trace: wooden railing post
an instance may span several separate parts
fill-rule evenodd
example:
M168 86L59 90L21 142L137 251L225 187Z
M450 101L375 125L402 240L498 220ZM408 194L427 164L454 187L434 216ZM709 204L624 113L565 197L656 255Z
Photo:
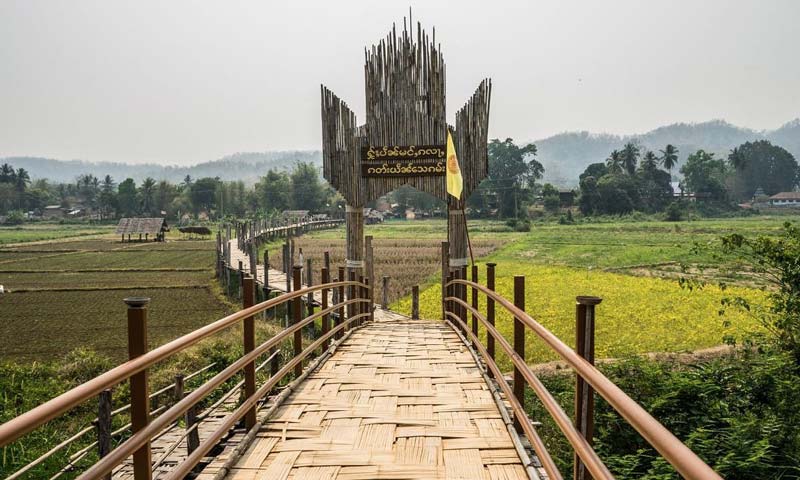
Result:
M453 296L454 287L455 286L451 285L446 287L443 296L445 297L449 297ZM453 310L452 301L444 301L444 308L445 312L455 313ZM448 272L445 279L446 284L451 282L454 278L454 272ZM446 316L445 314L445 318L449 318Z
M364 289L365 296L369 299L369 303L367 305L366 303L367 311L369 315L368 319L370 322L374 321L374 290L371 279L368 277L364 279L365 286Z
M330 255L329 251L325 251L323 255L323 267L328 270L329 274L331 272L330 261Z
M347 307L347 318L349 319L353 317L359 311L357 310L358 304L349 304ZM348 288L348 300L356 299L356 289L354 285L350 285ZM356 280L356 276L355 271L351 269L348 272L348 280L353 282ZM349 324L349 325L346 329L347 330L356 326L353 324Z
M293 299L293 318L292 325L298 324L302 319L302 300L301 295ZM303 349L302 346L302 329L297 329L294 333L294 357L299 356ZM293 268L293 282L295 291L302 289L301 281L302 271L302 266L296 264ZM298 362L294 369L295 378L299 377L302 373L303 367L302 362Z
M328 313L322 316L322 335L323 337L330 331L330 317ZM328 300L329 289L325 288L321 290L322 303L321 301L321 307L323 311L329 307ZM329 269L324 267L321 270L321 283L326 284L330 283ZM322 346L322 350L325 350L330 342L326 341Z
M265 298L265 300L269 299L269 291L270 293L269 284L269 272L270 268L269 263L269 251L267 247L264 253L264 272L263 287Z
M495 324L495 300L487 295L486 317L487 323L494 327ZM487 289L494 291L495 289L495 271L496 263L487 263L487 271L486 273ZM495 340L493 336L487 333L487 352L490 358L494 361L495 359ZM489 371L491 377L491 370L490 372Z
M130 297L123 300L128 306L127 315L128 343L129 359L134 359L146 353L148 349L147 322L147 306L151 299L142 297ZM134 434L149 424L149 388L148 381L149 373L146 369L130 377L131 421L131 429ZM151 443L149 441L133 453L134 480L152 480L151 464L152 460Z
M238 289L238 298L242 300L242 293L244 277L245 274L242 260L238 260L238 274L239 282L237 287Z
M310 288L313 284L313 278L312 261L310 257L306 261L307 265L306 270L307 270L306 277L306 285ZM310 291L307 295L307 301L306 299L308 315L310 316L314 314L314 293ZM309 325L313 331L314 328L314 324Z
M466 336L466 329L468 329L468 321L466 313L466 309L462 304L458 303L454 306L457 310L457 316L463 321L458 324L465 336ZM462 284L456 284L456 297L463 301L467 301L466 290L466 286ZM467 280L466 267L457 267L457 278L460 280Z
M389 276L382 276L382 309L387 310L388 308L388 290L389 286L390 278Z
M98 445L98 457L103 459L111 450L111 445L112 439L111 434L112 418L111 414L112 410L112 390L106 389L101 392L98 397L98 416L96 424L97 439ZM103 480L111 480L110 472L103 476Z
M415 284L412 288L412 294L411 317L413 319L419 319L419 286Z
M255 349L255 320L254 316L250 316L243 319L243 342L245 355ZM245 398L249 398L256 393L256 384L255 359L244 366L244 390ZM248 308L255 305L255 285L254 278L249 275L245 275L243 282L243 308ZM256 408L254 406L245 413L245 428L249 431L256 423Z
M478 289L472 286L471 291L471 306L476 310L478 310ZM475 313L472 313L472 331L477 339L478 333L478 320ZM471 268L471 281L474 283L478 283L478 266L473 264Z
M595 360L595 307L603 300L599 297L585 296L577 296L576 301L576 353L594 366ZM591 446L593 443L594 417L594 390L580 375L576 374L575 407L574 419L576 428ZM588 480L592 478L585 466L578 456L574 454L574 479L579 480Z
M514 317L514 352L524 360L525 358L525 328L520 318ZM513 392L524 411L525 405L525 380L521 371L515 365L513 380ZM517 274L514 278L514 305L521 310L525 312L525 277ZM515 417L515 425L518 431L522 431L521 423L519 419Z
M441 288L442 308L442 318L447 319L446 313L448 310L448 306L445 299L449 294L449 290L446 286L449 280L450 269L449 266L449 242L445 241L441 241L441 276L442 284Z
M373 238L370 234L365 237L365 265L366 269L365 276L365 283L371 287L375 286L374 269L374 255ZM375 299L374 288L370 288L365 292L369 295L370 303L368 306L372 313L372 305ZM370 316L370 320L372 320L372 316Z
M200 441L198 428L194 426L198 423L197 416L197 405L192 405L187 411L185 415L186 428L188 432L187 439L187 450L189 456L200 446Z
M337 318L335 322L335 326L338 327L344 321L345 309L344 307L340 307L337 312L338 314ZM337 287L337 303L344 302L345 298L344 291L344 286ZM338 281L342 283L345 279L345 268L340 266L338 269ZM338 339L341 338L343 332L338 331L334 338Z
M364 288L360 285L356 286L356 298L361 299L366 298ZM357 314L361 314L366 312L365 304L359 301L357 304L357 311L356 309ZM359 275L358 280L359 283L364 285L365 280L365 276ZM364 319L360 317L356 324L360 325L364 323Z

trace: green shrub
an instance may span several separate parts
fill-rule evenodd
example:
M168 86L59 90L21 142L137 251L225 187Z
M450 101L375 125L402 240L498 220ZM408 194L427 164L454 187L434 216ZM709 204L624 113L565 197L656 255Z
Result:
M734 480L797 478L800 474L800 411L796 407L796 399L800 397L800 368L789 354L775 350L753 351L740 352L704 362L686 365L673 360L661 361L632 358L599 367L607 376L726 479ZM595 416L595 447L600 457L619 479L679 479L673 468L598 395ZM539 430L562 471L572 470L572 449L537 400L530 399L532 417L545 423ZM568 413L572 411L574 376L557 373L539 376Z

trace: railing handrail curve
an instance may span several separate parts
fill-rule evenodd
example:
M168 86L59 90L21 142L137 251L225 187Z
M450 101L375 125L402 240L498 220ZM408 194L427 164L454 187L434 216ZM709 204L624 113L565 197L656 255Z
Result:
M6 446L26 434L101 392L126 380L132 376L208 337L234 325L244 319L297 298L319 290L350 286L358 286L369 289L368 284L348 280L311 286L292 291L236 312L158 347L136 358L129 360L86 382L0 425L0 447Z
M550 393L533 373L525 361L519 356L501 333L485 319L481 313L466 302L456 297L447 297L446 300L454 301L464 306L477 317L509 357L514 365L522 371L523 375L561 431L565 436L577 454L586 465L595 480L615 478L614 477L587 441L577 430L567 415ZM481 352L486 362L496 363L482 351ZM468 331L470 337L474 336L473 331ZM470 338L477 343L478 339ZM458 320L465 324L464 320Z
M599 394L652 446L683 476L690 480L723 479L690 449L593 365L581 357L572 349L551 332L522 310L497 293L477 283L462 279L453 279L445 285L459 284L477 289L503 307L521 322L532 330Z
M164 428L229 378L274 346L290 334L314 320L315 314L290 327L258 346L189 394L140 430L135 433L124 442L80 475L77 479L94 479L108 472L139 448L149 441L155 434ZM256 401L263 394L253 399L249 398L228 417L234 417L237 412L243 412L252 407L250 400ZM284 370L288 371L285 366L264 385L273 385L285 375ZM292 358L286 365L293 366L304 358L307 354ZM361 316L354 316L344 321L339 327L343 327ZM263 386L256 392L256 396L264 390ZM365 299L354 299L351 301L365 301ZM227 425L229 420L225 420L222 425ZM313 345L319 346L316 341L309 348ZM191 455L184 461L189 461ZM239 420L240 416L233 423Z

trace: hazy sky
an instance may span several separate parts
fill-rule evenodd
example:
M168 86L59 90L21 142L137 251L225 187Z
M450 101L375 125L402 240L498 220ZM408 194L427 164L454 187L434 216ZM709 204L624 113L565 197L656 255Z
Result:
M380 0L311 2L295 0L238 2L164 1L0 0L0 156L29 155L97 161L148 162L187 164L210 160L239 151L320 148L319 84L323 82L353 107L361 123L364 119L363 48L382 38L407 13L409 3ZM530 140L569 130L622 133L643 132L667 123L721 118L754 129L772 129L800 115L800 37L797 33L800 0L641 0L463 1L414 4L413 16L429 30L434 25L447 63L449 121L485 75L494 79L489 135Z

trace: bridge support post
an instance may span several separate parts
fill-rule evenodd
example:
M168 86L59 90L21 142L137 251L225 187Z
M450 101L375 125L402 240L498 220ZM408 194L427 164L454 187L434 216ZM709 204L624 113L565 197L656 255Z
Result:
M128 306L127 314L128 342L129 359L134 359L146 353L148 349L147 322L147 305L151 299L142 297L130 297L123 300ZM131 429L134 434L149 424L149 389L148 380L149 374L147 369L130 377L131 419ZM151 445L149 441L133 453L134 480L152 480L152 475L151 467L152 461Z
M514 352L525 360L525 329L521 319L514 317ZM525 380L521 371L515 365L513 379L513 392L524 411L525 405ZM514 305L521 310L525 311L525 277L517 274L514 278ZM522 432L522 427L519 419L515 418L515 426L518 432Z
M595 307L603 300L599 297L583 296L577 296L576 301L576 353L594 366L595 360ZM593 443L594 417L594 390L581 376L576 374L575 407L575 427L591 446ZM592 477L579 457L574 454L574 479L579 480L590 480Z
M247 354L255 349L255 320L254 316L248 316L243 321L243 340L244 354ZM245 398L249 398L256 394L256 384L255 359L244 366L244 390ZM254 279L250 274L243 277L243 308L248 308L255 305L255 284ZM248 431L256 424L256 407L252 406L245 414L245 426Z
M292 308L293 320L292 324L295 325L301 322L302 318L302 300L301 295L293 299L293 306ZM302 265L295 265L293 268L293 286L295 291L303 289L301 283L302 270ZM302 352L302 329L297 329L294 333L294 357L299 356ZM302 373L303 367L302 362L299 362L294 369L295 378L298 378Z

